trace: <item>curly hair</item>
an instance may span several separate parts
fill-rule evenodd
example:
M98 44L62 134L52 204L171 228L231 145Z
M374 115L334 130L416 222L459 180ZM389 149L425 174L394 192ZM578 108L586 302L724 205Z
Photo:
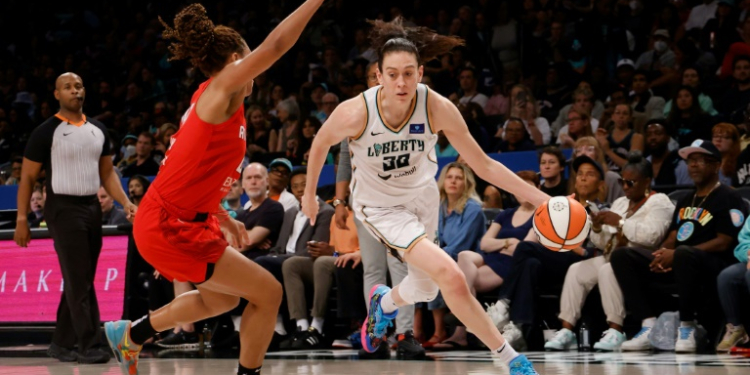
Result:
M233 53L243 53L246 45L242 37L234 29L221 25L217 26L208 18L206 10L201 4L195 3L186 7L177 14L174 19L174 29L168 25L159 16L159 20L165 28L162 37L172 40L169 50L172 55L169 60L182 60L187 59L205 75L208 76L220 70L224 67L229 56Z
M403 25L403 18L399 17L390 22L385 22L381 20L368 21L373 26L370 32L369 37L372 46L378 50L378 64L381 71L384 57L387 53L403 51L414 54L417 58L419 65L451 51L454 47L465 45L464 39L453 36L443 36L428 28L424 27L407 27Z

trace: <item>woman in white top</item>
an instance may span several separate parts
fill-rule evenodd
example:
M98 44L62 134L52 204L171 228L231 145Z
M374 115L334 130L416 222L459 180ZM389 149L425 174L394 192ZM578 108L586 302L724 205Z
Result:
M609 328L604 334L601 340L594 345L594 350L607 351L617 351L626 338L623 332L623 323L625 316L624 298L609 262L610 253L619 247L634 246L654 251L661 243L668 229L674 209L674 205L666 194L650 192L653 169L648 161L637 152L629 156L628 163L624 166L620 182L625 192L625 196L617 199L609 211L592 212L593 224L590 240L601 255L573 264L567 271L561 298L560 318L563 327L544 347L548 350L568 350L578 348L574 329L588 294L598 283Z
M439 196L434 177L437 170L434 148L438 131L442 131L478 176L536 206L549 199L547 195L527 184L504 166L488 157L469 134L466 124L454 104L420 83L424 70L423 63L463 43L460 39L438 35L430 29L404 27L401 18L389 23L375 20L371 34L372 44L378 51L380 68L378 74L381 85L370 89L360 96L341 103L315 137L309 158L307 187L302 200L302 209L313 225L318 209L315 193L319 175L329 148L348 136L353 167L351 188L355 213L375 236L389 248L391 254L407 262L408 276L392 290L383 285L376 285L370 292L369 314L361 333L363 348L372 353L387 344L385 333L400 306L433 300L440 290L446 303L456 316L489 347L497 358L511 367L510 375L537 375L532 365L523 355L518 355L502 336L482 307L472 295L465 278L455 261L434 243L439 207ZM383 251L379 249L363 249L363 251Z

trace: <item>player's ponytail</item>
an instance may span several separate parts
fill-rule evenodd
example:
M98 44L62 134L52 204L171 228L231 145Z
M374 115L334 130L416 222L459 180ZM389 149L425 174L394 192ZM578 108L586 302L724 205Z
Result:
M453 36L443 36L428 28L424 27L407 27L403 25L403 18L399 17L390 22L386 22L379 20L369 21L373 26L369 36L372 46L377 49L379 67L382 71L383 58L389 53L394 52L408 52L414 54L417 59L419 65L431 60L439 56L449 52L454 48L465 44L463 39Z
M159 20L164 27L163 38L173 40L169 48L173 56L168 60L179 60L188 59L208 77L212 74L222 69L232 53L242 53L245 47L244 40L235 30L221 25L217 26L208 18L205 7L198 3L194 3L186 7L174 17L174 29L168 25L159 16Z

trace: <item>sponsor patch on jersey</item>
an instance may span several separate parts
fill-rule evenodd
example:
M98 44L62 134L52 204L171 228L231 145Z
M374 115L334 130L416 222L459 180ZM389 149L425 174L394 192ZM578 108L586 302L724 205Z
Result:
M695 230L693 222L686 222L681 225L681 226L678 231L676 237L678 241L683 242L690 238Z
M730 211L730 215L732 222L733 225L738 228L742 226L744 222L744 215L740 210L736 209L731 209Z
M419 124L410 124L409 130L409 134L424 134L425 132L425 125L426 124L423 123Z

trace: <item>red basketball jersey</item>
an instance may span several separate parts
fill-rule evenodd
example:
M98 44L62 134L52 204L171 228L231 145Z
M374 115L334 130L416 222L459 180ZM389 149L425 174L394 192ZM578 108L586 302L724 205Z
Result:
M227 121L218 125L207 123L199 118L195 109L198 100L213 79L209 79L200 86L191 99L191 105L182 118L180 128L171 139L171 144L165 155L158 175L148 193L153 189L163 201L176 208L189 212L216 212L222 199L230 189L232 184L240 177L243 159L246 149L246 125L243 105Z

